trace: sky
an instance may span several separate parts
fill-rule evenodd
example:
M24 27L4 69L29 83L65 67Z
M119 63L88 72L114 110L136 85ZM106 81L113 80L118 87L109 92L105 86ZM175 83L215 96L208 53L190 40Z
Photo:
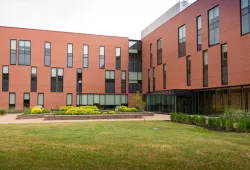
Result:
M180 0L0 0L0 26L6 26L41 29L83 33L107 35L128 37L131 39L141 39L141 31L145 28L170 8L176 4ZM196 0L189 0L190 2L194 2Z

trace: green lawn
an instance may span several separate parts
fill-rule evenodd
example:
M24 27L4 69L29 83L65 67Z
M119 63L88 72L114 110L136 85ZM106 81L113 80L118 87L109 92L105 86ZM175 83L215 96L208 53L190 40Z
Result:
M129 169L133 170L144 169L161 169L165 170L170 169L214 169L218 170L223 169L250 169L250 134L243 134L216 132L193 126L174 123L163 121L157 122L108 122L76 123L38 124L14 125L0 125L0 169L33 170L71 169L69 170L81 169L124 170Z

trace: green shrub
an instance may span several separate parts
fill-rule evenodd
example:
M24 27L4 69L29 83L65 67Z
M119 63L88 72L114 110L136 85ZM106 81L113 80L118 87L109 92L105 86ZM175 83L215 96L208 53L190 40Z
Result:
M2 109L0 109L0 115L4 115L6 112L6 110Z
M250 112L246 110L236 109L229 108L225 108L224 110L224 114L223 117L232 119L235 123L240 119L243 118L250 118Z
M181 122L181 115L177 113L176 114L176 119L175 117L176 122Z
M225 131L226 127L226 121L227 119L223 117L220 117L222 129L224 129Z
M215 122L215 127L216 129L221 130L222 128L222 122L220 118L214 118L216 119Z
M198 123L198 119L200 118L196 115L195 115L193 116L192 117L192 123L193 125L197 125Z
M175 122L176 120L176 113L172 113L174 112L170 113L170 117L171 121Z
M36 106L31 109L31 114L41 114L42 113L42 109L38 107L36 107Z
M104 112L101 114L108 114L108 112Z
M206 117L202 116L199 116L198 119L198 125L204 126L205 124L206 126Z
M119 108L119 112L138 112L138 110L137 109L133 107L134 108L130 108L125 106L120 106Z
M59 110L62 111L68 111L70 109L75 108L72 106L62 106L62 108L61 106Z
M193 120L191 115L188 115L187 122L188 124L192 124L192 120Z
M41 113L50 113L51 111L47 109L45 109L41 111L43 112Z
M53 108L51 109L52 113L54 111L60 111L60 109L58 108Z
M212 117L208 118L208 126L214 128L216 128L217 125L216 124L217 118L210 118Z
M226 131L230 131L229 132L233 130L233 120L231 119L227 119L225 122Z
M250 118L246 119L246 131L249 132L250 132Z
M31 114L31 109L25 109L23 113L26 114Z
M237 125L236 131L239 132L246 132L246 120L243 118L242 118L238 120Z
M116 112L114 111L109 111L108 114L116 114Z
M23 110L21 109L11 109L7 110L7 113L23 113Z

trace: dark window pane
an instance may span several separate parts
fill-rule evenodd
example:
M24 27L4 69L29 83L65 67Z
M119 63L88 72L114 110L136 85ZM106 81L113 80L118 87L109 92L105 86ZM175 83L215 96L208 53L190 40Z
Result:
M50 66L50 56L45 56L45 66Z
M249 22L249 18L250 14L248 14L243 16L242 17L242 34L245 34L250 32L250 27L248 26L250 26Z
M218 27L216 28L215 29L215 39L214 44L218 44L220 41L219 27Z

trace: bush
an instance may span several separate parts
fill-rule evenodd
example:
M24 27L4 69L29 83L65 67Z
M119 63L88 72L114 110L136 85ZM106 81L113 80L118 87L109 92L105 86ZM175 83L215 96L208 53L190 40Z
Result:
M193 120L191 115L188 115L187 122L188 124L192 124L192 120Z
M223 117L226 118L232 119L235 123L240 119L243 118L250 118L250 112L246 111L248 110L235 109L231 109L227 108L224 110L224 114Z
M23 113L23 110L21 109L11 109L7 110L7 113Z
M98 110L98 107L96 106L81 106L78 108L85 109L89 109Z
M175 122L176 120L176 113L172 113L174 112L170 113L170 117L171 121Z
M250 118L246 119L246 128L247 132L250 132L250 119L248 119Z
M52 108L51 110L52 112L55 111L60 111L60 108Z
M220 117L222 128L223 129L225 130L226 128L226 121L227 119L223 117Z
M219 130L223 129L222 128L221 124L222 126L222 122L220 118L215 118L215 127L213 127Z
M130 108L125 106L120 106L119 108L119 112L138 112L138 110L137 109L133 107L134 108Z
M31 110L31 114L41 114L42 113L42 109L35 106L35 108L34 106Z
M6 112L6 110L2 109L0 109L0 115L4 115Z
M114 111L109 111L108 114L116 114L116 112Z
M198 125L201 125L202 126L206 125L206 118L203 116L199 116L198 119Z
M47 109L45 109L41 111L43 112L41 113L50 113L51 111Z
M72 106L62 106L62 108L61 106L59 110L62 111L68 111L70 109L75 108Z
M200 118L196 115L195 115L193 116L192 117L192 123L193 125L197 125L198 123L198 119Z
M231 119L227 119L225 122L226 131L230 131L229 132L233 130L233 120Z
M26 114L31 114L31 109L25 109L23 113Z
M237 125L236 131L239 132L246 132L246 120L243 118L242 118L238 120Z
M218 118L210 118L212 117L208 118L208 125L209 127L216 128L216 119Z

